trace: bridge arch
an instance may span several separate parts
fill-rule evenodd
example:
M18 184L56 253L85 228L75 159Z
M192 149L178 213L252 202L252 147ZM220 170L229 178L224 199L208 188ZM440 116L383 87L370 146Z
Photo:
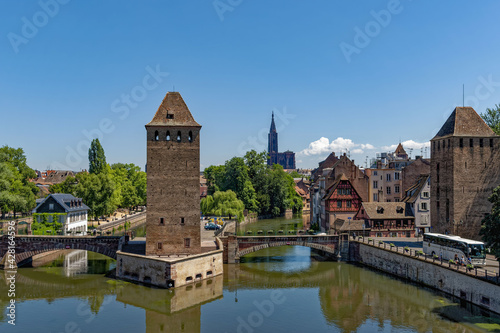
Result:
M51 236L16 236L14 240L15 246L15 261L17 266L21 266L31 260L33 256L46 252L65 249L90 251L102 254L116 260L117 257L116 252L125 242L125 237L115 236L99 236L95 237L89 236L76 237L66 236L57 237ZM9 259L8 236L4 236L0 250L0 268L5 268L9 266L8 259Z
M337 247L333 244L329 246L324 244L315 243L304 241L275 241L273 242L269 242L255 245L238 250L236 256L239 258L248 254L254 252L267 248L285 246L292 246L294 245L299 246L303 246L322 251L328 254L333 256L338 254Z

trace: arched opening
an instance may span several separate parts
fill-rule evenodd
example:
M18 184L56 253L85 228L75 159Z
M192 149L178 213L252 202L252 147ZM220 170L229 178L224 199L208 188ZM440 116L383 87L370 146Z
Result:
M166 136L166 141L170 141L171 140L170 133L171 132L167 131Z
M181 133L182 132L178 131L177 136L177 142L181 142Z
M193 141L192 131L189 131L188 141L191 142Z
M190 276L186 278L186 283L189 283L193 281L193 278Z
M159 139L159 135L158 131L155 131L154 140L154 141L158 141Z

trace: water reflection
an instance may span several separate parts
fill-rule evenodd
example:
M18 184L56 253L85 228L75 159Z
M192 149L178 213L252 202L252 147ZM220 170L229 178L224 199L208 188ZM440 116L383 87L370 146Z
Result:
M0 315L0 332L27 332L42 331L64 332L68 323L76 325L73 331L92 332L277 332L285 331L300 332L477 332L486 327L500 329L498 319L468 304L462 306L443 296L370 270L344 263L323 262L305 247L288 246L266 249L245 257L241 265L224 265L224 275L173 290L155 289L106 278L104 274L115 265L111 259L90 252L85 255L78 251L68 252L51 264L18 270L16 277L16 296L19 318L15 328L8 325L5 310ZM0 274L0 305L4 310L8 303L7 294L6 271ZM82 264L86 257L87 265Z

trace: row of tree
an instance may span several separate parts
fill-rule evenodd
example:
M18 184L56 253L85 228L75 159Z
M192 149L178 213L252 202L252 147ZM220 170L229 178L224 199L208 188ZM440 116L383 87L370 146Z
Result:
M111 165L107 164L104 151L98 139L94 139L89 150L89 173L83 172L79 173L74 177L67 177L64 182L52 185L49 189L51 193L68 193L83 199L83 202L90 208L89 215L95 218L104 215L112 214L118 208L127 208L131 209L139 206L146 205L146 186L147 182L146 173L141 171L139 167L133 164L116 163Z
M257 153L254 149L245 154L244 158L238 157L234 157L226 162L224 165L216 166L210 166L204 170L204 175L207 181L208 189L208 198L201 200L214 200L211 196L220 191L226 191L230 190L235 193L237 198L242 201L244 208L251 212L261 215L281 216L287 209L291 209L296 213L302 211L302 200L295 190L295 184L292 177L283 170L282 166L274 164L270 169L267 164L267 152ZM205 215L204 206L202 203L202 211Z

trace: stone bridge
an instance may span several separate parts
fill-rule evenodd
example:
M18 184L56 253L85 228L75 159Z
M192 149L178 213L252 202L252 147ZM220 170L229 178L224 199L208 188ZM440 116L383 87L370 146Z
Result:
M296 245L309 247L319 251L326 255L335 256L339 254L339 235L291 235L293 236L287 235L285 236L233 236L221 237L224 247L224 263L239 263L240 257L265 248L283 246L289 246Z
M14 240L15 246L15 261L17 266L21 266L31 262L33 256L42 253L49 251L68 249L74 249L90 251L102 254L114 259L116 259L116 251L121 250L121 248L127 241L126 236L47 236L27 235L29 236L16 236ZM8 235L1 236L0 247L0 269L7 269L9 256L8 257L9 243Z

